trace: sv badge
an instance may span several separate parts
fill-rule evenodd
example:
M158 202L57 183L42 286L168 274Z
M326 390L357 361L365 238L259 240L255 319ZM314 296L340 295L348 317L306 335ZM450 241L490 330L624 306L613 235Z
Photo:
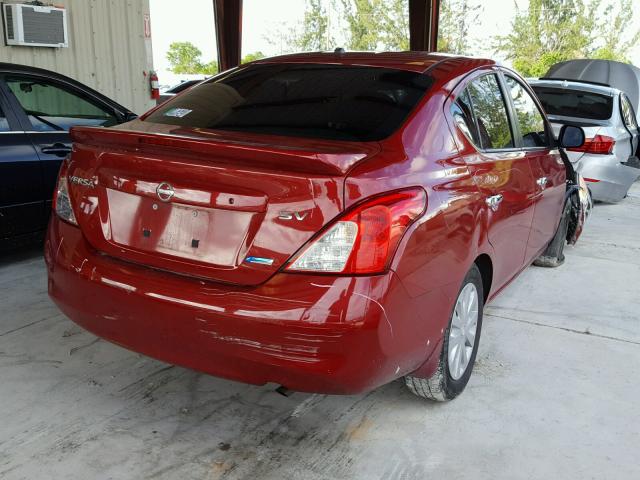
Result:
M294 220L294 219L298 221L302 221L308 216L309 212L310 211L305 211L307 212L280 212L278 219L286 221Z

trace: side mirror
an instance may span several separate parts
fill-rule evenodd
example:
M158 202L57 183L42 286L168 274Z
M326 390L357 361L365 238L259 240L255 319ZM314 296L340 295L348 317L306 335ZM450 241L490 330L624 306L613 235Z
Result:
M562 148L578 148L584 145L585 139L585 135L584 130L580 127L575 126L571 125L564 125L561 129L559 135L559 143Z

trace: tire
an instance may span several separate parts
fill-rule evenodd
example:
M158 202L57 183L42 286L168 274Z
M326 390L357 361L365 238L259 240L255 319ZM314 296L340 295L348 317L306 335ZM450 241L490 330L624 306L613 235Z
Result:
M543 253L533 261L534 265L541 267L553 268L562 265L565 259L564 253L564 249L569 233L571 214L571 205L570 201L567 201L563 210L563 215L555 235L554 236Z
M416 395L430 400L442 402L452 400L464 390L470 378L476 358L481 332L484 302L482 277L478 268L475 263L466 276L461 286L447 327L444 333L439 362L435 372L430 378L420 378L409 375L405 377L405 382L410 391ZM462 297L468 294L468 289L475 289L477 312L474 341L465 367L461 370L460 363L456 369L454 352L462 351L459 343L456 351L456 346L452 343L452 352L449 352L449 344L457 338L468 337L457 335L461 330L453 325L455 318L456 323L460 324L460 315L456 316ZM450 359L453 353L454 365L450 364ZM468 352L465 339L464 351ZM453 328L454 336L450 336Z

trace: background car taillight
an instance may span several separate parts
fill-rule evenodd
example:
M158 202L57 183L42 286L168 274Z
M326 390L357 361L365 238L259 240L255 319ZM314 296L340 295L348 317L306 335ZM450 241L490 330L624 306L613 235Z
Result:
M615 145L615 140L609 136L601 135L597 135L592 138L587 138L582 146L577 148L571 148L567 150L578 152L581 152L593 154L600 154L607 155L612 153Z
M366 201L349 210L326 227L319 236L309 242L287 265L286 271L295 271L352 274L373 274L385 271L402 237L409 226L426 210L426 193L421 187L389 193Z
M71 201L69 194L67 175L67 164L65 160L62 165L59 174L56 190L54 191L53 208L57 215L63 220L74 225L78 225L77 221L74 214Z

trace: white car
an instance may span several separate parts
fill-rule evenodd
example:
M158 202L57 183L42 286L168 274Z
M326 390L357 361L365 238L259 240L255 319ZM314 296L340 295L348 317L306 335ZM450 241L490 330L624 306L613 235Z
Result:
M556 137L563 125L568 124L582 127L586 136L586 142L581 148L566 151L577 172L583 176L591 191L594 200L608 202L617 202L625 197L630 187L640 176L640 162L638 155L640 136L638 121L634 107L627 94L615 88L590 82L549 79L528 79L547 113Z

